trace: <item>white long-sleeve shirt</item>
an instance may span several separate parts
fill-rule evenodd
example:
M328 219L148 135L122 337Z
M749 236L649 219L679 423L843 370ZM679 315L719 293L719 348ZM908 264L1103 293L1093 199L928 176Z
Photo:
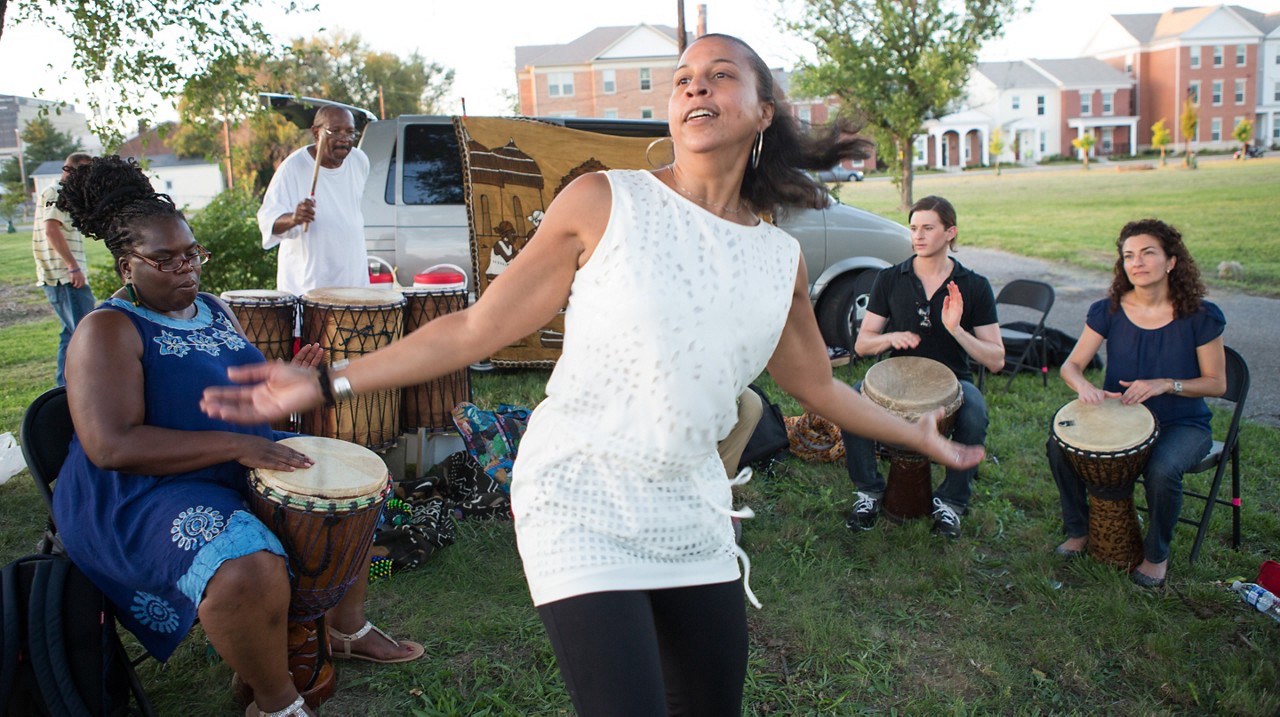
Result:
M320 167L315 196L315 218L306 231L299 225L282 234L273 234L272 225L281 215L293 213L300 202L309 197L315 161L305 147L294 152L281 163L271 181L257 215L264 250L279 246L276 289L300 296L313 289L335 287L360 287L369 285L361 199L370 168L369 159L361 149L353 148L340 167L332 168Z

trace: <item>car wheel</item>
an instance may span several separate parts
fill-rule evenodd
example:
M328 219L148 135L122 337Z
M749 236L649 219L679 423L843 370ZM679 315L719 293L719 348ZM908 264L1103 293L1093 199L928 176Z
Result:
M870 291L877 272L869 269L840 277L825 290L818 303L817 316L821 332L827 345L849 348L853 346L858 328L865 313Z

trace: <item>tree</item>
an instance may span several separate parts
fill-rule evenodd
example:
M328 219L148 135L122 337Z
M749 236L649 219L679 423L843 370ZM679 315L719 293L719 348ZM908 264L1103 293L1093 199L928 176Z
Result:
M1165 119L1162 118L1152 125L1152 135L1151 146L1160 150L1160 163L1162 167L1166 165L1166 151L1167 147L1171 142L1171 134L1165 123Z
M989 151L994 160L997 176L1000 176L1001 172L1000 166L1001 160L1001 155L1005 147L1001 130L997 128L992 133L989 144Z
M55 29L73 42L72 67L83 74L90 87L103 88L86 99L94 114L93 127L107 147L120 143L120 126L132 126L134 119L150 117L155 111L157 93L162 100L176 97L188 80L230 66L225 60L270 48L270 37L252 14L265 0L47 0L12 0L12 16L18 24L30 22ZM313 11L315 6L300 7L296 0L266 0L290 13ZM6 18L7 0L0 0L0 33Z
M1180 118L1180 123L1185 145L1183 164L1189 168L1195 168L1195 163L1193 159L1190 146L1192 141L1197 138L1198 120L1198 108L1197 103L1187 100Z
M1248 146L1253 139L1254 127L1253 122L1247 119L1241 119L1234 128L1232 136L1243 145L1241 150L1236 156L1242 159L1245 158Z
M1091 151L1096 142L1095 136L1090 132L1086 132L1071 140L1072 146L1080 150L1084 165L1084 169L1089 169L1089 159Z
M837 96L841 102L841 112L863 119L879 145L881 155L895 158L891 171L905 209L912 203L912 175L915 140L927 118L946 115L964 94L964 86L982 43L1001 34L1004 24L1016 11L1019 0L910 0L902 3L883 0L803 0L804 19L787 22L788 28L816 45L817 63L802 63L797 83L801 94L818 97Z
M68 132L59 131L48 118L38 116L25 124L20 134L23 146L23 160L28 176L42 163L48 161L62 161L70 154L83 149L80 143ZM21 167L17 161L9 161L0 170L0 184L4 185L6 192L14 191L19 193L25 198L33 188L29 185L23 188Z

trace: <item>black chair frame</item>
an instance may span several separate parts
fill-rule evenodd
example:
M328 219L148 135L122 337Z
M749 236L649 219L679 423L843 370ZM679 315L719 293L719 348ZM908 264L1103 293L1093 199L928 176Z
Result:
M1003 370L1010 374L1004 390L1008 392L1017 374L1022 370L1040 372L1043 386L1047 388L1048 370L1045 342L1045 329L1047 316L1055 301L1055 293L1052 286L1044 282L1025 279L1017 279L1004 286L996 297L996 306L1007 304L1039 311L1040 316L1035 328L1030 334L1001 327L1001 334L1003 340L1018 339L1027 341L1027 346L1016 361L1006 364ZM985 389L985 374L980 379L981 388Z

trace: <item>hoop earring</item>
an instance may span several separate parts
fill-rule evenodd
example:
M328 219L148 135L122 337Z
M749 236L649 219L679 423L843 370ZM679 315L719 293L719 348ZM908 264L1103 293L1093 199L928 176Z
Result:
M125 288L134 307L140 307L141 303L138 297L132 282L126 282Z
M674 160L674 156L667 160L662 162L654 162L650 155L652 150L662 142L672 143L671 137L660 137L650 142L645 151L645 159L652 169L667 165L672 164ZM673 151L668 153L673 155Z
M750 159L752 168L757 169L758 167L763 148L764 139L763 138L763 133L762 131L758 133L757 139L752 149Z

